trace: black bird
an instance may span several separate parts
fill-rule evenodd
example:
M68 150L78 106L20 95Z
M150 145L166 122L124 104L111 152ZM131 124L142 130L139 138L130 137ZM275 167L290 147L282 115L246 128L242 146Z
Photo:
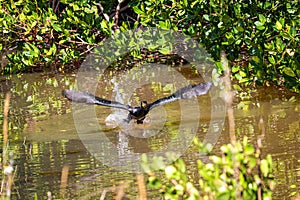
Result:
M165 104L171 102L182 99L187 99L205 94L209 91L212 86L211 81L206 83L202 83L194 85L190 85L182 88L178 90L174 93L169 96L162 98L157 100L152 103L148 104L147 101L141 101L140 107L134 107L127 105L114 101L107 100L93 95L87 92L78 91L70 90L64 90L63 93L65 97L74 102L90 104L95 104L105 106L113 107L123 109L129 111L128 118L124 121L130 122L131 119L136 119L138 124L142 124L146 116L150 110L154 108Z

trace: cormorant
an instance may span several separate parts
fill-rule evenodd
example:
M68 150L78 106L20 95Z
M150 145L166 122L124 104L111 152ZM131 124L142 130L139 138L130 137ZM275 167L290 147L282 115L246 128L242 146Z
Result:
M65 97L74 102L90 104L94 104L118 108L126 110L129 112L128 117L125 121L129 123L131 119L136 119L138 124L142 124L146 116L150 110L154 108L165 104L171 102L182 99L187 99L205 94L209 91L212 86L212 82L205 82L207 83L202 83L194 85L190 85L182 88L178 90L174 93L169 96L162 98L157 100L152 103L148 104L147 101L141 101L140 107L131 107L133 106L123 104L119 102L107 100L93 95L87 92L78 91L72 90L64 90L63 93Z

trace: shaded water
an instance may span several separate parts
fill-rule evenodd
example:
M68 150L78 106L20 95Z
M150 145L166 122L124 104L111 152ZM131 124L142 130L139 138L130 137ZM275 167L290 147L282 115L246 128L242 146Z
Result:
M126 194L126 199L135 199L138 194L135 174L117 170L101 162L91 152L86 149L86 144L82 142L82 135L78 134L78 122L86 125L84 121L74 121L72 109L72 103L68 102L61 94L62 89L68 89L73 87L75 79L75 74L58 75L50 74L26 74L1 78L0 88L2 103L6 92L10 91L12 95L9 121L10 125L9 138L9 148L13 153L16 169L15 185L12 199L33 199L36 194L39 199L45 199L50 191L54 199L93 199L98 198L106 191L106 199L111 199L123 189ZM274 194L274 199L294 196L300 192L300 104L299 95L272 88L261 88L237 92L234 104L235 119L237 139L247 135L254 145L258 138L262 137L263 147L263 154L272 154L275 180L277 185ZM98 123L108 140L115 145L120 157L130 152L140 154L162 149L172 140L176 139L182 118L182 112L193 113L194 99L182 105L177 101L151 111L147 121L144 125L131 124L129 129L109 126L106 121L109 115L119 111L106 107L84 106L75 111L83 112L87 109L95 108ZM137 106L141 100L153 101L174 92L178 87L171 82L167 85L158 82L154 82L138 88L133 92L130 103ZM211 103L209 94L198 98L200 114L196 136L203 139L211 121ZM98 84L97 95L110 99L116 96L113 90L115 86L111 80L114 75L109 75ZM183 156L192 174L196 172L197 149L190 143ZM217 154L221 144L229 143L227 120L214 150ZM180 72L189 80L193 82L202 82L201 78L192 69ZM61 183L62 168L69 166L69 172L67 186ZM161 198L157 191L149 191L149 199L157 199ZM186 123L196 120L193 115L184 114ZM116 113L126 118L126 114ZM152 130L161 130L158 134L154 131ZM261 135L264 128L265 134ZM185 109L181 109L183 105Z

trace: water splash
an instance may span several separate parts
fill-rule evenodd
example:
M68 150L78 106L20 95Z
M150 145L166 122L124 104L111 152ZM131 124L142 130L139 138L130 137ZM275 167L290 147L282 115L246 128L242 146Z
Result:
M127 118L128 112L125 110L124 110L116 108L112 108L112 112L113 111L105 120L106 125L110 127L115 128L119 126L122 123L123 126L126 122L123 120ZM111 80L111 84L112 82L114 86L113 91L116 95L115 96L115 101L119 102L124 104L125 94L121 94L119 88L118 84L115 79L116 78L112 78Z

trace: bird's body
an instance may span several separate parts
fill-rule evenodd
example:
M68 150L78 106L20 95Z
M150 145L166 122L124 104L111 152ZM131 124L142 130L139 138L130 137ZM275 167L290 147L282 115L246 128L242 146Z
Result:
M149 104L145 101L142 101L140 107L134 107L127 105L114 101L107 100L93 95L87 92L76 91L72 90L64 90L63 94L70 100L74 102L90 104L95 104L105 106L113 107L126 110L129 112L127 119L124 121L130 122L130 120L135 119L138 124L142 124L144 119L151 109L165 104L171 102L182 99L188 99L197 96L203 95L207 93L210 89L213 83L208 82L206 83L201 83L196 85L188 86L181 88L171 95L157 100L154 102Z

